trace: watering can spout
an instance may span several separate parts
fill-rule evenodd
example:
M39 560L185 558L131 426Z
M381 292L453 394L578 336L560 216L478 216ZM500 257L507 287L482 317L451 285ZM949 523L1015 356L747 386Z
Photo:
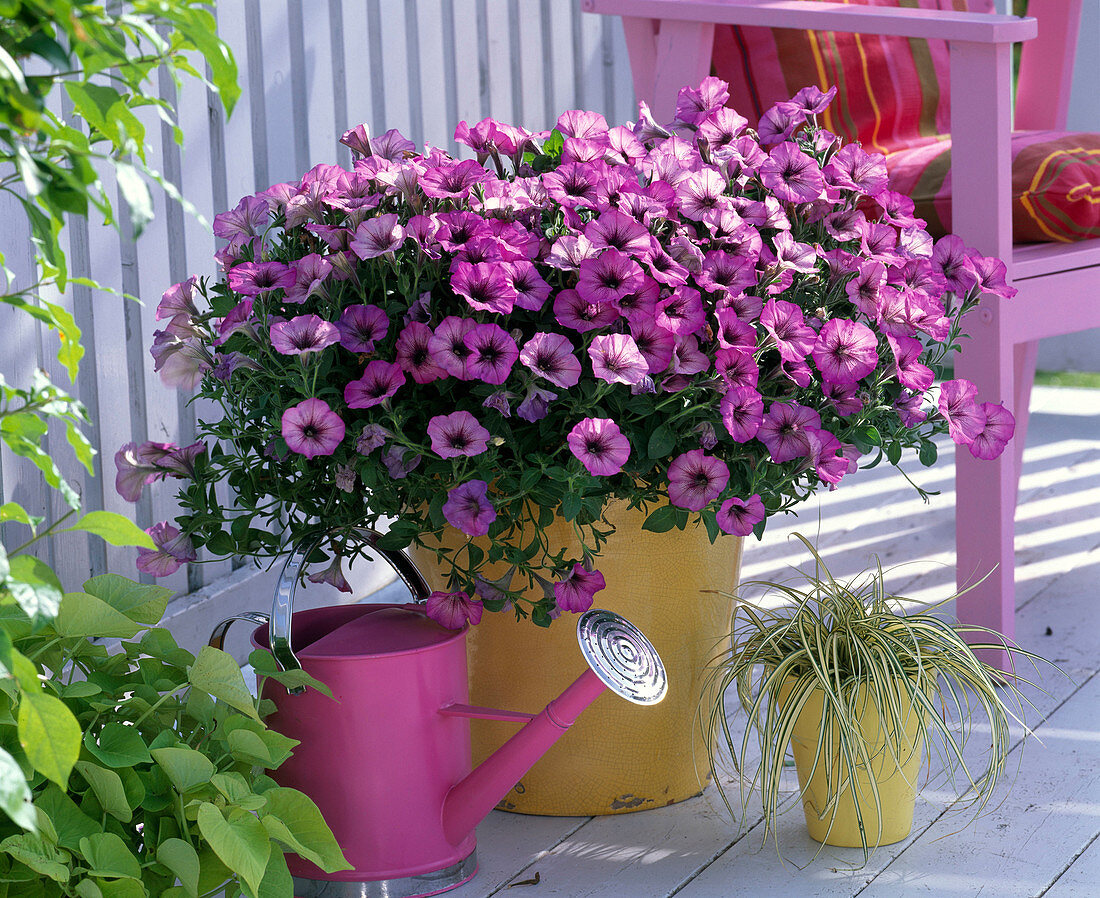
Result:
M578 621L578 640L589 668L509 740L450 790L444 802L442 818L445 837L455 846L474 831L477 825L498 803L549 748L562 736L585 709L607 689L634 703L646 705L659 703L667 690L665 670L658 654L646 637L628 621L613 612L595 609L584 613Z

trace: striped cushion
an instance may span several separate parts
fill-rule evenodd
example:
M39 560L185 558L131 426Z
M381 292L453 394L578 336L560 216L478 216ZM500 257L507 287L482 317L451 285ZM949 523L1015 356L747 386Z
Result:
M821 124L847 141L858 141L867 149L886 154L891 188L914 197L917 214L926 219L934 236L949 232L951 224L949 97L938 88L948 84L948 51L946 42L893 37L717 25L713 61L716 74L730 83L730 105L753 122L775 102L786 100L807 85L839 87L836 99L822 117ZM1044 131L1015 133L1012 140L1015 242L1072 241L1100 236L1100 135ZM966 10L966 0L843 0L861 5Z
M1058 241L1065 242L1100 237L1100 134L1045 131L1014 132L1012 140L1013 236L1016 243ZM940 235L951 231L951 209L950 138L889 153L887 157L891 188L912 197L916 205L916 214L927 221L931 234Z

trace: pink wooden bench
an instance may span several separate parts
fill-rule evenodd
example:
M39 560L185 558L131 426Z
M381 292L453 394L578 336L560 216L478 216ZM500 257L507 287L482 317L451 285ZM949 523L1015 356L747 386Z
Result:
M1100 242L1012 244L1010 137L1012 130L1064 130L1082 0L1030 0L1028 18L992 14L992 0L972 0L968 12L855 5L807 0L581 0L585 11L622 16L637 98L649 103L658 121L671 120L679 87L698 84L711 70L716 24L802 29L947 40L950 60L953 216L952 231L981 252L1003 258L1018 295L1010 302L986 295L968 323L972 337L956 361L956 372L978 384L980 394L1003 402L1017 418L1015 449L995 461L977 461L965 452L957 453L957 578L960 589L990 575L958 601L961 622L996 629L1011 638L1014 631L1014 514L1038 339L1100 326ZM1015 109L1012 103L1012 44L1024 42Z

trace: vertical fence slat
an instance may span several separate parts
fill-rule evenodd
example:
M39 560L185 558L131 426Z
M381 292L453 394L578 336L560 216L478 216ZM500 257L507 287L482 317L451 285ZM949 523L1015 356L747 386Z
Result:
M331 91L334 124L333 128L336 143L344 131L356 124L350 121L348 113L347 92L347 73L344 49L344 29L343 6L341 0L329 0L328 10L329 18L328 50L331 60L331 81L328 87ZM351 165L351 153L349 148L338 144L336 162L349 169ZM314 87L318 97L322 99L327 86L318 79ZM315 42L319 53L322 46L320 35Z
M448 34L453 22L453 6L449 0L419 0L417 17L423 128L422 142L439 147L447 147L451 144L457 107L457 94L453 79L454 45Z

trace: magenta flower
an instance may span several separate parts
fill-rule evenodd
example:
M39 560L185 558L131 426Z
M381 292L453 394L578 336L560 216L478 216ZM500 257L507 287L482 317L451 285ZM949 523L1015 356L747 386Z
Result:
M643 271L638 262L616 249L608 249L596 257L583 260L579 267L579 274L576 290L584 301L591 304L606 303L613 303L623 296L633 292L642 285Z
M759 166L758 175L762 183L782 202L801 203L819 199L825 188L825 181L814 159L802 151L795 143L787 141L776 146Z
M593 247L600 249L613 248L625 253L633 255L643 254L649 251L651 244L651 237L647 228L632 217L616 209L608 209L587 224L584 230L584 235L589 238Z
M278 352L285 355L319 352L340 340L340 333L337 326L312 314L306 314L286 321L280 320L270 326L270 336L272 347Z
M698 88L684 87L680 89L677 96L675 116L678 121L696 126L709 115L721 109L729 99L728 84L715 76L707 76L700 84Z
M467 196L471 187L488 179L489 173L474 160L465 160L460 162L448 162L429 168L420 178L420 186L426 196L441 199L460 199Z
M752 352L734 348L722 348L715 351L715 369L729 387L757 388L760 371Z
M930 388L935 378L933 370L919 361L924 348L922 343L915 338L902 336L897 337L887 334L887 339L895 358L895 370L899 383L911 391L922 393Z
M981 406L980 411L985 417L985 421L981 429L969 444L969 450L974 457L984 460L991 460L1001 455L1014 433L1015 425L1014 417L1003 405L985 402Z
M318 455L331 456L345 435L345 423L330 407L325 401L315 398L309 398L283 412L281 420L281 433L290 450L311 459Z
M215 236L227 240L231 249L235 251L252 238L263 233L270 221L270 209L266 200L259 196L246 196L240 200L237 206L232 210L215 215L213 223L213 232Z
M795 241L789 231L780 231L773 239L776 263L781 270L805 273L815 273L817 266L817 257L815 248L808 244Z
M382 339L388 331L389 321L384 311L373 304L350 305L344 309L336 326L339 333L339 344L354 353L368 353L373 350L375 341Z
M756 524L765 519L766 512L759 494L754 494L748 500L732 497L724 501L718 511L716 517L718 525L724 532L740 536L747 536L752 532Z
M474 456L486 451L490 434L470 412L460 410L449 414L433 416L428 423L427 430L433 451L441 457L450 458L461 456Z
M686 175L675 185L680 204L681 215L694 220L702 220L706 214L729 204L729 200L724 194L728 186L725 178L716 170L708 167Z
M388 447L381 457L390 477L396 480L404 479L407 475L419 465L422 457L412 450L395 444Z
M181 534L177 528L166 522L161 522L146 530L157 548L153 550L138 547L138 558L136 564L139 570L157 577L163 577L175 573L183 563L196 561L197 555L191 540L188 536Z
M563 334L540 332L534 334L519 353L519 360L534 372L557 386L567 389L576 385L580 379L581 363L573 354L574 347Z
M304 256L290 265L295 275L295 283L286 289L284 301L288 303L300 303L305 301L311 296L324 290L326 282L333 271L332 263L324 257L315 253Z
M649 372L648 364L631 336L620 334L595 336L588 350L595 376L609 383L638 384Z
M588 303L575 289L567 288L558 292L553 303L554 318L563 326L579 332L583 332L608 326L619 318L620 314L612 303Z
M979 279L971 261L972 250L967 249L961 238L955 235L947 235L936 242L933 252L932 261L935 270L940 275L948 290L960 296L966 295Z
M569 574L554 584L553 590L557 606L560 610L576 613L587 611L592 605L595 593L605 588L606 584L603 576L598 570L588 571L580 563L575 563Z
M515 341L510 334L494 323L476 324L463 338L470 353L467 363L467 369L470 379L476 379L488 384L499 385L506 381L519 354Z
M234 333L242 332L256 337L255 326L256 322L253 312L254 302L252 298L246 298L237 304L222 320L218 326L218 336L214 341L213 346L219 346L226 342Z
M369 408L380 404L393 395L405 382L405 375L399 363L375 359L367 364L361 377L348 383L344 389L344 399L349 408Z
M972 383L962 378L941 383L938 406L941 413L948 423L950 437L957 444L970 444L982 432L985 425L984 414L976 401L977 387Z
M749 387L732 387L725 392L720 403L720 412L724 426L734 441L741 443L747 442L757 435L763 420L763 402L760 393Z
M426 600L425 611L429 618L449 629L462 629L468 622L475 625L480 622L484 610L481 601L475 598L471 599L467 592L458 592L448 593L436 590L432 592Z
M471 352L465 341L465 337L478 323L472 319L447 316L436 328L429 341L428 350L435 364L448 374L462 380L469 379L468 365Z
M449 490L441 511L449 524L470 536L485 536L488 532L490 524L496 520L497 512L487 498L488 484L482 480L470 480Z
M540 311L551 291L551 286L542 278L533 262L524 259L504 263L504 269L511 288L515 295L514 305L530 311Z
M700 292L692 287L680 286L671 295L658 301L655 316L655 320L658 325L671 333L682 336L698 333L706 323L706 311L703 305Z
M182 314L189 318L197 314L198 310L193 299L197 277L193 276L185 281L175 284L162 294L162 298L157 308L155 317L158 321L166 318L171 319Z
M457 260L452 267L451 278L451 289L457 294L465 297L470 306L476 310L496 312L505 314L511 312L516 298L516 291L511 285L508 268L504 262L489 262L473 263Z
M662 373L669 367L676 349L677 341L675 335L661 327L651 318L631 322L630 329L637 348L645 360L649 372L655 375Z
M802 309L793 303L781 300L769 299L760 315L759 321L774 341L775 345L783 359L800 363L809 355L815 344L817 336L811 327L805 326Z
M516 414L522 419L532 423L546 417L548 413L550 401L557 398L557 393L530 384L525 397L516 410Z
M356 227L353 238L348 244L348 248L361 260L372 259L397 250L403 243L405 236L404 231L396 214L388 213L363 221Z
M876 336L870 328L859 322L841 318L834 318L826 322L817 337L812 353L814 361L824 380L835 383L855 383L875 370L879 361Z
M573 427L567 437L567 443L572 454L580 460L589 473L595 476L609 476L619 473L630 455L629 441L614 421L607 418L585 418Z
M182 448L170 443L147 441L140 445L131 442L124 445L115 453L116 475L116 490L121 497L131 502L137 502L144 486L167 476L193 479L195 475L195 459L206 451L206 444L201 441Z
M807 428L821 429L820 415L812 409L795 403L774 403L768 408L756 437L769 449L773 462L780 463L800 457L809 456L811 449L807 436Z
M356 452L363 455L369 454L384 444L387 439L392 437L392 433L377 423L372 423L364 426L356 442Z
M699 511L719 496L726 487L730 477L729 469L721 459L708 455L701 449L695 449L682 454L672 461L667 472L669 501L673 504L694 511Z
M334 555L329 565L323 570L308 576L307 579L311 582L319 584L327 584L337 588L340 592L349 593L353 591L344 574L342 564L342 556Z
M752 259L745 256L735 255L723 250L712 250L705 254L702 270L697 278L697 283L707 291L726 293L739 293L756 284L758 279L755 265Z
M237 293L246 296L257 296L276 289L290 289L296 284L296 275L293 269L282 263L274 261L253 263L243 262L230 269L227 275L227 281L230 288Z
M445 377L447 372L435 362L431 349L432 331L427 325L416 321L410 321L399 335L396 342L396 360L403 370L410 374L416 383L423 384Z
M204 373L213 367L213 358L197 338L181 339L166 330L154 331L154 340L149 352L154 360L154 371L159 374L163 383L167 386L179 389L193 390L201 380Z
M887 185L887 172L884 155L876 153L868 153L856 144L847 144L832 156L824 171L825 176L831 184L868 195L875 195Z
M582 110L568 110L560 115L556 124L557 128L564 136L587 139L606 139L608 127L605 117L597 112Z

